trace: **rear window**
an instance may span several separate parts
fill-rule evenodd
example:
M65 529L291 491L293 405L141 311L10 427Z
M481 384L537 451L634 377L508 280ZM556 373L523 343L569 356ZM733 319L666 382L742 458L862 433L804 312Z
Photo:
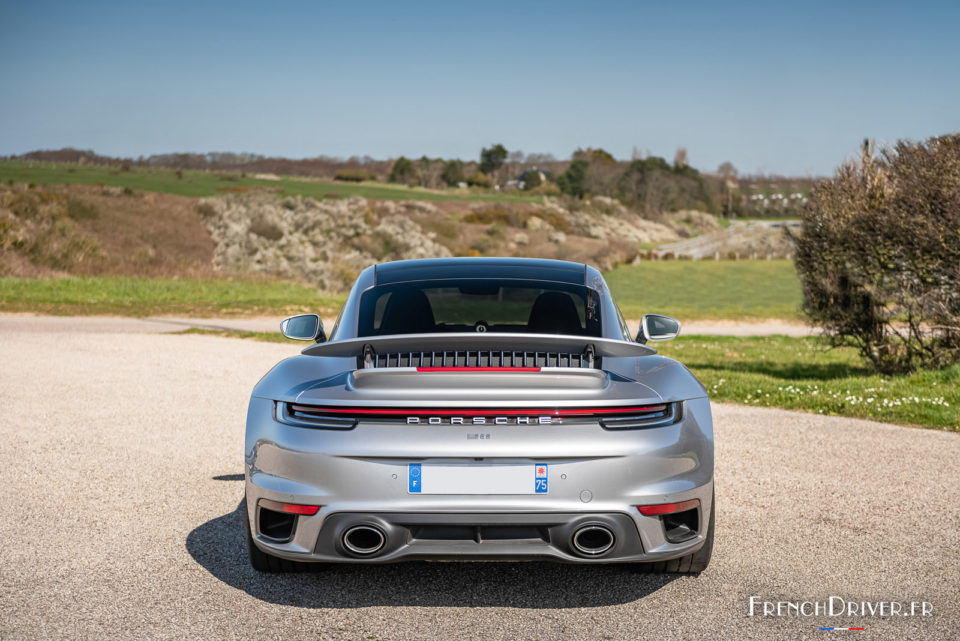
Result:
M600 314L597 293L583 286L537 281L472 279L457 281L419 281L373 287L363 294L360 303L358 337L366 336L447 332L517 332L601 336Z

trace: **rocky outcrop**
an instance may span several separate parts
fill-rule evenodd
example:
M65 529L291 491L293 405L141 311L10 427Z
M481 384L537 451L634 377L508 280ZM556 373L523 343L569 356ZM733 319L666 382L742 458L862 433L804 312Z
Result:
M205 199L201 202L200 210L216 246L214 265L225 271L237 273L262 273L306 280L326 291L342 291L350 285L360 270L374 263L389 260L449 256L449 250L425 233L419 225L404 215L407 208L401 205L375 208L362 198L317 201L311 198L291 197L280 199L267 195L230 195Z

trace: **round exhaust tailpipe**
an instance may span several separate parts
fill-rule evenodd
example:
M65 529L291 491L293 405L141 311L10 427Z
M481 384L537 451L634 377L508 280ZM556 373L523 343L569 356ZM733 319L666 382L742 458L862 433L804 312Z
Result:
M604 555L613 547L615 539L612 531L608 527L597 525L590 525L579 528L573 535L571 540L573 548L581 555L589 557L598 557Z
M385 537L382 531L377 527L366 525L360 525L349 528L344 534L342 538L342 542L345 548L354 555L363 556L368 556L373 555L380 551L385 545Z

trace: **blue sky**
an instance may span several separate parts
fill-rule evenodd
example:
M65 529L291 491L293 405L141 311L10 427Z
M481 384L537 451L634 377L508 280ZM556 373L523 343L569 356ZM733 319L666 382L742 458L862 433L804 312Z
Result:
M634 147L671 159L678 145L687 147L691 164L710 171L728 159L743 173L828 174L868 136L883 142L960 131L960 1L916 2L594 2L255 2L4 2L0 6L0 155L69 145L124 156L179 151L243 151L292 157L336 155L476 157L481 147L496 142L527 152L549 152L565 159L576 147L601 146L620 158L629 158Z

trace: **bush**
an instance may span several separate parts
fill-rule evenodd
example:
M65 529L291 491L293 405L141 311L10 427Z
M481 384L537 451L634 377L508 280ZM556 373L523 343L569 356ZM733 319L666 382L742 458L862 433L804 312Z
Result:
M896 373L923 367L942 368L960 360L960 136L946 136L919 143L901 142L876 157L869 143L864 143L861 160L844 164L833 179L818 184L812 192L810 208L803 214L803 234L795 239L797 266L804 292L804 310L835 344L853 343L879 373Z
M493 179L485 174L479 172L475 172L466 178L466 182L471 186L486 188L489 188L493 186Z
M249 228L251 233L271 241L278 241L283 238L284 234L283 230L277 224L261 218L255 220L251 223Z
M373 171L362 169L340 169L335 172L334 180L339 181L353 182L376 181L377 176Z
M496 224L518 226L522 226L525 218L519 215L511 209L507 209L499 206L492 206L472 211L464 216L461 220L465 223L474 224Z
M95 205L70 197L66 198L66 212L68 217L75 220L95 219L99 217L99 210Z
M542 185L543 181L541 173L538 171L534 170L525 172L523 175L524 190L529 190L534 189Z

